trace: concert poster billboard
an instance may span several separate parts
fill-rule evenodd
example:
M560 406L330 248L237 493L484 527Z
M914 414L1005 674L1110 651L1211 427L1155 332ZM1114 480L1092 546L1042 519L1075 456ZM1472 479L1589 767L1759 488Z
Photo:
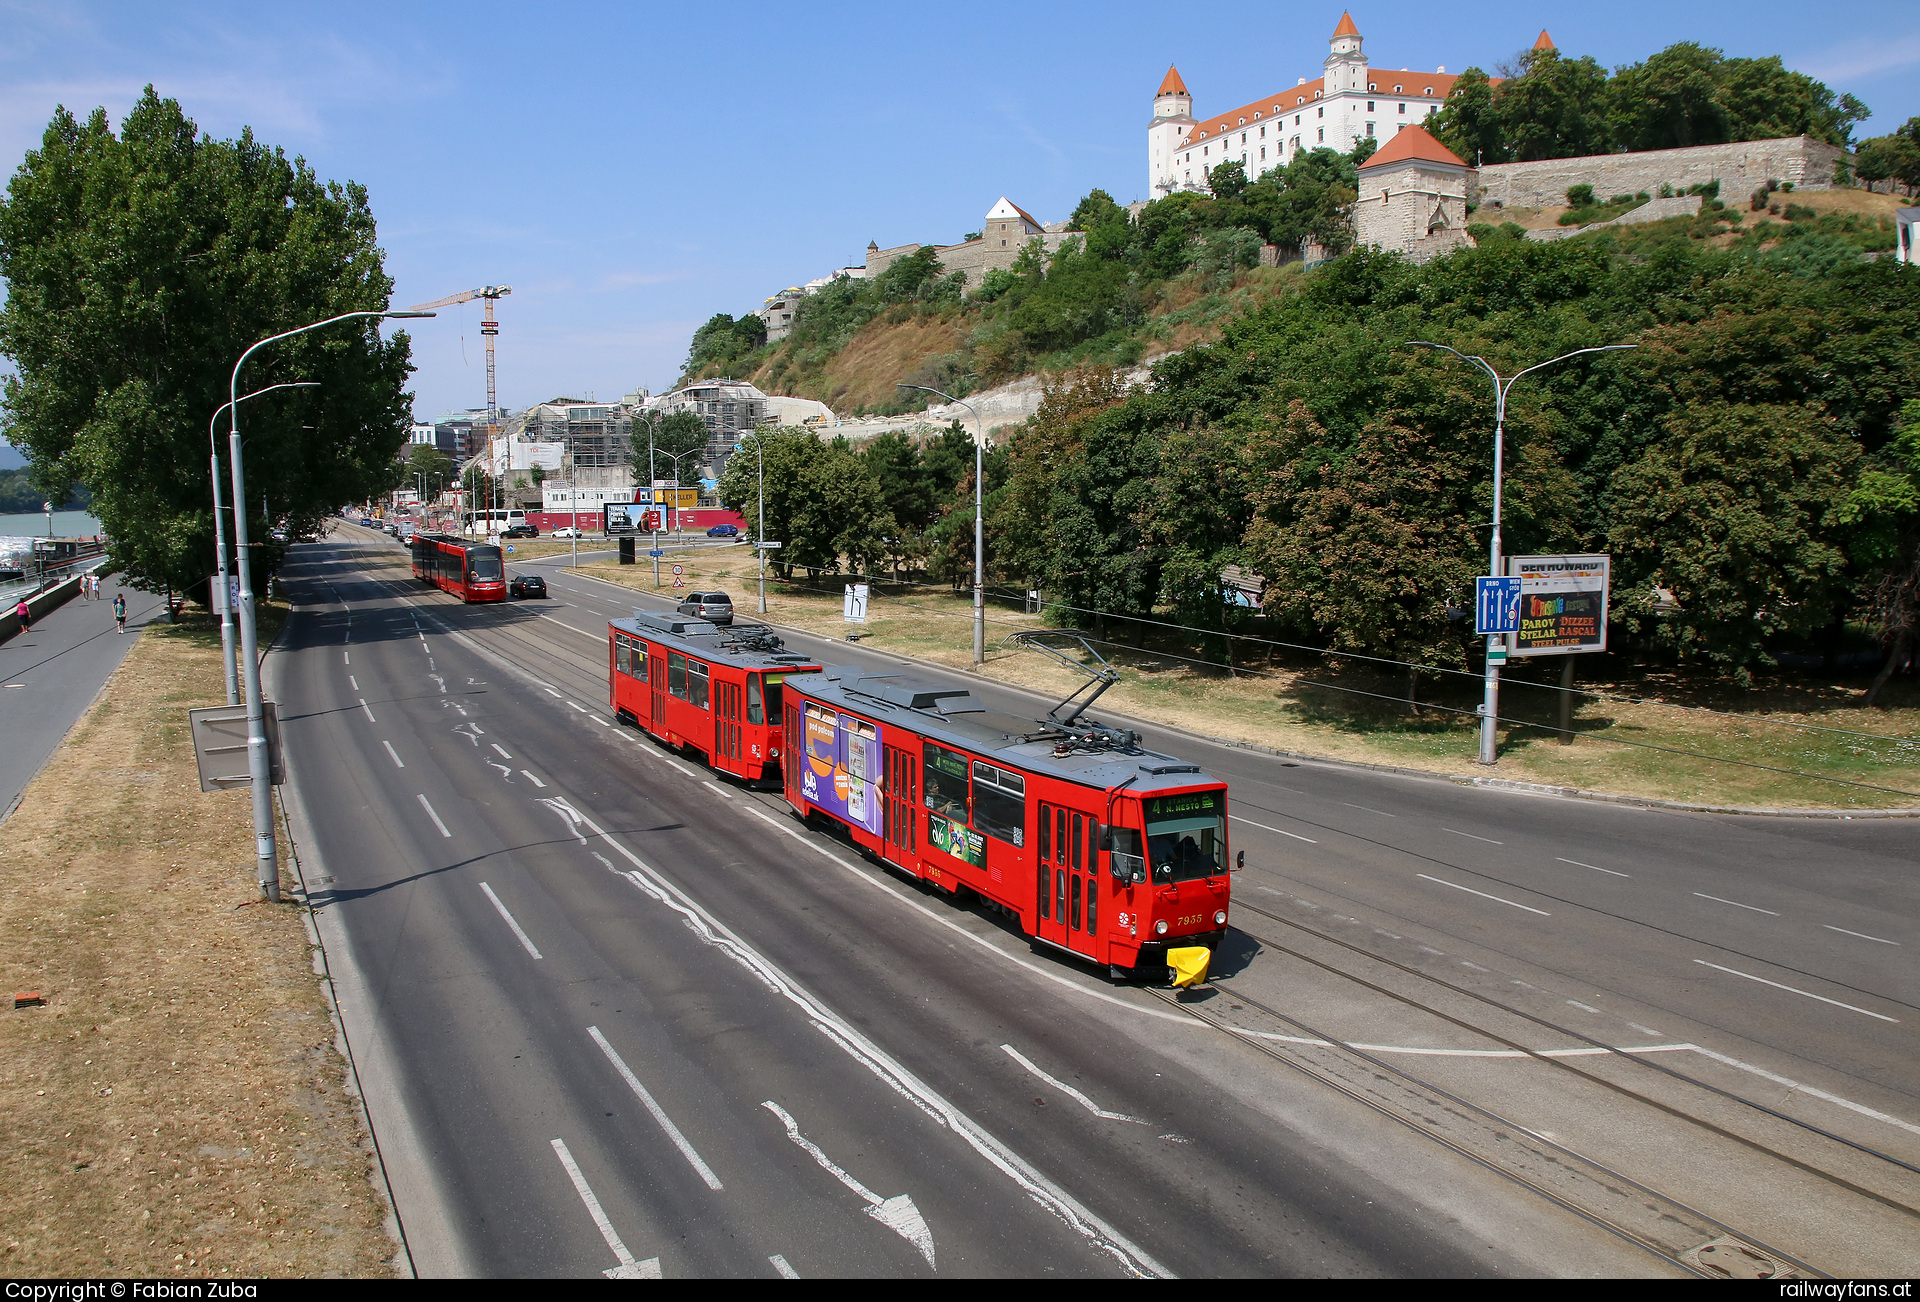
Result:
M1516 657L1604 652L1606 647L1610 586L1610 557L1606 555L1545 555L1510 557L1507 564L1508 575L1521 578L1521 589L1518 632L1509 635L1509 654Z

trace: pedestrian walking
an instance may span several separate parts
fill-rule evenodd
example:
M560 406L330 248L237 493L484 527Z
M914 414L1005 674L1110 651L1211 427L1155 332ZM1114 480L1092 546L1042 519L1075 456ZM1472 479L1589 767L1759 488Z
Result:
M22 597L17 603L15 610L18 621L20 633L25 634L31 632L31 611L28 601Z
M123 594L116 594L113 603L113 607L118 633L124 633L126 618L126 602Z

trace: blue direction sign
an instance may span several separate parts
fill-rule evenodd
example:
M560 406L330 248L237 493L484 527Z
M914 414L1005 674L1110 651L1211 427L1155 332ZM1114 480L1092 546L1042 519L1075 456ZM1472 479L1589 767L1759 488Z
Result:
M1519 627L1519 606L1521 594L1521 581L1519 577L1496 577L1480 576L1475 579L1475 631L1479 635L1517 632Z
M665 555L664 550L658 549L650 549L647 554L652 558L659 558Z

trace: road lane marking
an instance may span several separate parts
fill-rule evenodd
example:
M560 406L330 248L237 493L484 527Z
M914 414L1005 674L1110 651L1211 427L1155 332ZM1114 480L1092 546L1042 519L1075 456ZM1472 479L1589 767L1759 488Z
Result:
M377 722L373 713L364 698L359 698L359 703L368 718L370 722Z
M510 760L513 758L506 750L497 743L490 743L491 747L503 758Z
M1468 887L1424 874L1416 874L1418 877L1517 908L1543 916L1552 916L1548 912L1496 896L1481 892Z
M732 793L725 790L713 782L703 780L701 784L716 792L724 798L730 799L734 798Z
M566 702L571 708L583 713L591 713L588 709L570 700Z
M398 769L399 768L405 769L404 763L400 758L390 742L383 739L382 744L386 749Z
M534 959L541 960L543 956L520 925L514 918L487 882L481 881L480 887L523 946Z
M562 698L562 693L556 691L550 687L543 687L543 690L547 691L548 694L558 698Z
M1442 830L1452 834L1496 845L1504 845L1503 841L1496 840L1450 828L1443 828Z
M1781 916L1779 913L1759 907L1705 894L1700 892L1692 892L1696 897L1774 916Z
M722 1183L617 1052L597 1026L590 1026L587 1031L671 1141L711 1190L718 1192L723 1189Z
M350 664L350 653L343 651L343 663L346 663Z
M1888 1022L1898 1024L1899 1019L1877 1013L1763 978L1695 958L1695 963L1766 985L1784 990Z
M356 692L359 690L356 676L350 673L349 677L350 681L350 685Z
M621 875L635 887L680 915L696 935L738 962L772 991L798 1008L828 1040L939 1125L944 1126L1028 1196L1132 1275L1172 1278L1171 1272L934 1089L922 1082L854 1026L838 1016L689 897L658 876L630 848L582 815L584 825L637 870ZM1068 981L1033 964L1022 962L891 888L749 805L747 811L843 868L860 881L1011 962L1084 995L1093 995L1134 1011L1192 1027L1204 1025L1173 1011L1148 1010Z
M527 777L536 787L544 789L546 784L528 770L522 769L523 775Z
M1920 1126L1811 1086L1804 1084L1749 1063L1694 1045L1689 1048L1707 1058L1755 1075L1793 1091L1797 1091L1920 1136Z
M605 635L587 632L552 616L537 612L529 612L540 618L557 624L561 627L600 643L604 643L606 639Z
M1009 1044L1003 1044L1001 1048L1030 1073L1073 1099L1098 1118L1146 1125L1150 1123L1136 1117L1103 1109L1084 1093L1047 1073Z
M1397 818L1397 815L1347 802L1341 802L1348 807L1391 818Z
M591 716L594 722L602 726L612 726L607 719L596 714Z
M550 1143L565 1168L572 1183L606 1242L620 1263L617 1267L601 1271L606 1277L616 1279L661 1279L662 1275L658 1256L642 1261L636 1260L618 1236L602 1207L563 1140L555 1137Z
M1247 819L1237 815L1229 815L1233 820L1311 844L1319 844L1315 840Z
M1590 1013L1598 1014L1602 1011L1597 1008L1571 999L1564 1001L1569 1005Z
M418 794L417 798L419 802L426 811L443 837L451 838L451 833L432 807L424 794Z
M1884 944L1899 946L1901 942L1894 941L1876 937L1827 924L1822 924L1825 929L1833 930L1840 933Z
M1631 877L1626 873L1603 868L1593 865L1556 856L1556 861L1601 872L1605 874L1623 877Z
M782 1278L796 1280L801 1278L794 1269L781 1254L772 1254L767 1258Z
M587 820L562 797L540 798L540 803L548 807L561 816L570 832L583 844L587 844L587 839L580 829L581 825Z
M801 1134L793 1117L771 1099L761 1105L780 1119L790 1140L809 1154L819 1165L869 1204L865 1213L900 1235L920 1251L930 1267L936 1269L934 1245L930 1231L910 1196L903 1194L886 1199L874 1193L837 1165L818 1147Z
M668 764L690 778L698 779L698 774L688 767L681 763L669 757L662 756Z

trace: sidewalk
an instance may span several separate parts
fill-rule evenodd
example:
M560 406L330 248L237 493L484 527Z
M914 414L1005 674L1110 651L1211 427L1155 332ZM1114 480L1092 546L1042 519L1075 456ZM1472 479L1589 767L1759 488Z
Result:
M11 814L21 795L123 660L142 626L163 611L160 596L121 587L111 578L103 580L100 601L71 599L36 621L30 633L14 635L0 644L0 734L7 742L0 750L0 821ZM111 602L116 592L126 595L128 610L128 634L116 635Z

